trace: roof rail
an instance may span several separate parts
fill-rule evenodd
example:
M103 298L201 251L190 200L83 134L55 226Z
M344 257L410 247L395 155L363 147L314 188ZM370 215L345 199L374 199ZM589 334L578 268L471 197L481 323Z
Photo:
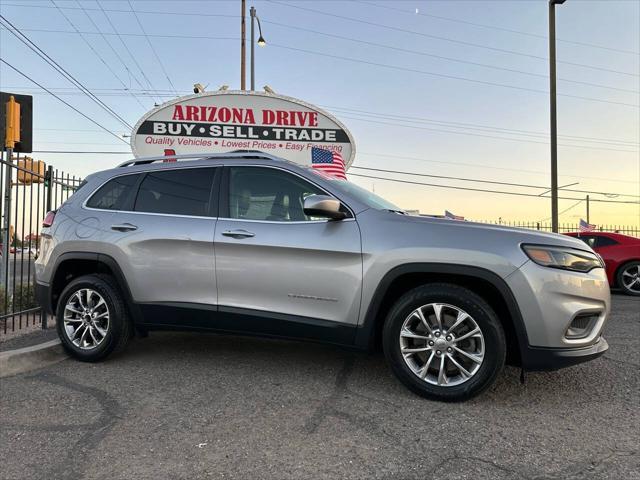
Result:
M175 161L179 160L202 159L231 158L259 158L276 160L280 158L266 153L254 150L238 150L233 152L223 153L198 153L171 155L156 156L150 157L141 157L123 162L117 168L140 165L169 160Z

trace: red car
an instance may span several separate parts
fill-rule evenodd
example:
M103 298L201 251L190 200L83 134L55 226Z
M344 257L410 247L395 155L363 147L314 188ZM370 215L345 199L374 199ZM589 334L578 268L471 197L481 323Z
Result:
M599 232L572 232L566 234L582 240L596 251L605 261L607 277L611 286L620 288L625 294L640 296L640 238L630 236L617 233Z

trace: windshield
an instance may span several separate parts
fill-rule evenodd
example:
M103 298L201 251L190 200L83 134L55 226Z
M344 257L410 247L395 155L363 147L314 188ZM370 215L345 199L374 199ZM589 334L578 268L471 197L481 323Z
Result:
M399 207L379 196L351 182L335 178L316 169L310 168L310 170L319 175L332 184L337 189L355 198L369 207L375 209L382 210L403 211Z

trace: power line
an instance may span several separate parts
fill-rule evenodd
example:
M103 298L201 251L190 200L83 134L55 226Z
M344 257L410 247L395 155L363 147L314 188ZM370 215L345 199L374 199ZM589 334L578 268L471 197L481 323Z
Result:
M485 49L493 51L532 58L540 60L548 61L547 57L519 52L495 47L438 36L416 31L369 21L357 18L345 16L323 11L291 4L275 0L265 0L273 3L288 7L336 18L382 28L440 40L467 46ZM557 62L580 67L604 71L636 77L640 76L639 74L619 71L596 66L558 60Z
M81 34L76 26L64 12L57 5L54 0L51 0L52 4L56 7L59 12L72 27L76 31L77 31L84 42L99 59L112 74L122 85L126 89L126 84L122 80L105 60L101 54L96 50L83 34ZM138 97L131 95L142 108L145 109L145 106L140 101Z
M162 70L167 80L175 92L176 96L178 96L178 93L165 68L153 45L148 36L141 22L130 1L128 0L129 6L141 30L144 35L147 42L152 51Z
M96 96L70 73L54 60L3 16L0 13L0 22L3 22L10 27L9 31L19 40L65 78L86 94L91 100L128 128L131 129L132 127L127 121Z
M144 34L118 32L116 33L98 31L100 32L83 31L77 32L70 30L44 29L28 28L23 28L22 31L29 32L55 33L72 34L82 33L88 35L95 35L99 34L105 36L130 37L144 37ZM217 40L229 40L238 41L240 37L228 36L218 36L196 35L186 35L176 34L172 35L162 34L146 34L152 38L183 39L194 39ZM5 29L10 30L9 28L4 27ZM143 88L141 84L138 85Z
M12 65L2 58L0 58L0 61L5 64L26 79L30 81L46 91L55 98L97 126L108 133L124 143L127 144L127 142L121 137L79 110L75 107L59 97L54 93L50 91L27 75Z
M99 0L96 0L96 2L114 32L117 36L132 60L141 73L143 78L146 82L151 90L155 90L149 79L132 53L123 39L121 35L113 23L105 10Z
M509 195L545 199L549 197L541 197L536 194L531 194L519 192L514 192L466 187L447 185L435 184L405 180L373 176L353 173L349 173L348 176L353 176L372 179L408 184L434 187L439 188L447 188L451 189L469 191ZM639 204L639 202L593 199L592 198L591 202L624 204ZM581 200L574 197L558 197L559 199L568 200Z
M346 118L354 120L377 124L402 127L439 133L444 133L467 136L471 136L526 143L548 145L548 142L543 142L539 141L513 138L469 132L463 132L448 130L437 129L415 125L381 121L368 118L362 118L346 115L342 115L342 118ZM637 153L637 151L604 147L563 144L558 144L559 146L585 149L592 150L599 150L614 151L626 153Z
M376 4L375 2L360 0L360 3L367 4L379 8L400 12L407 15L427 17L463 24L469 25L482 28L511 33L547 40L547 36L493 25L489 25L472 22L460 19L442 16L413 11L412 12L397 8ZM640 52L620 49L611 47L576 41L557 38L556 41L586 47L601 49L621 53L639 56Z
M531 76L541 78L548 78L548 75L525 71L517 69L503 67L439 55L398 47L392 45L379 43L325 32L281 23L268 20L262 20L262 22L281 27L325 36L376 47L389 49L406 53L425 56L442 60L483 67L486 68ZM640 93L640 91L616 87L583 81L564 78L558 78L559 81L612 90L633 93Z
M142 84L137 77L129 68L118 52L107 38L105 33L101 30L85 8L80 2L80 0L76 0L80 8L96 30L103 40L110 48L111 50L118 59L126 71L129 78L129 84L131 84L131 79L133 78L140 88L144 88ZM80 33L89 34L86 32L77 32ZM116 35L114 34L107 34L110 35Z
M320 52L294 47L270 43L269 45L273 47L331 58L352 62L365 64L384 68L421 74L438 77L451 79L492 86L549 95L548 91L488 81L422 70L370 61ZM563 93L556 94L560 96L610 104L618 105L636 108L640 107L640 105L601 99L597 98L581 96Z
M437 175L403 171L384 169L369 167L362 167L353 165L351 168L355 168L361 170L373 171L377 172L398 174L434 178L471 182L492 184L506 186L513 186L527 188L532 188L548 190L548 186L496 181L464 177L460 177ZM563 191L570 192L596 194L607 196L622 196L634 198L640 198L640 196L636 195L625 194L593 191L562 188Z
M239 15L203 13L175 12L152 11L140 10L134 10L137 12L135 13L150 14L180 16L212 17L239 18ZM54 8L46 5L23 4L8 3L3 2L3 6L7 6L33 8ZM85 10L98 12L102 9L86 7L82 8L67 6L61 7L67 10ZM131 13L131 10L105 8L103 10L107 12L120 13Z
M383 153L363 152L359 153L363 155L382 157L386 159L391 158L402 159L447 165L454 165L477 168L497 170L510 171L521 173L535 174L548 176L549 172L533 170L528 170L520 168L498 167L498 166L483 164L476 164L451 161L433 160L422 158ZM564 177L582 179L595 180L638 185L637 181L614 179L601 177L569 175L565 174L559 176Z
M565 209L558 213L558 217L559 216L563 214L581 204L581 203L586 201L586 199L583 199L578 201L569 207ZM544 222L549 220L553 217L548 217L544 219L538 221L538 223Z
M504 133L537 137L548 138L549 134L548 132L506 128L488 125L462 122L454 122L414 116L396 114L384 112L375 112L344 107L324 105L319 106L336 111L344 111L350 113L362 114L386 118L395 117L399 119L408 119L425 123L457 128L465 128L476 129L482 131L494 131L500 133ZM570 140L583 141L608 144L623 146L635 146L640 145L640 142L616 139L570 135L559 135L557 136Z

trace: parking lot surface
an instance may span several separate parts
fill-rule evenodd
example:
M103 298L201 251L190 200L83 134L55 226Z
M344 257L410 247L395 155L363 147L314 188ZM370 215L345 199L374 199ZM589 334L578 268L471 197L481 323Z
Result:
M313 478L486 479L640 479L640 300L614 294L612 317L605 332L611 348L605 356L592 362L556 372L528 374L525 386L519 383L519 370L507 366L493 388L478 398L462 404L436 403L414 396L392 377L381 354L367 355L315 344L193 333L152 333L148 339L134 341L126 353L100 364L85 364L70 360L34 372L0 380L0 478L5 479L177 479L198 478L287 479Z

